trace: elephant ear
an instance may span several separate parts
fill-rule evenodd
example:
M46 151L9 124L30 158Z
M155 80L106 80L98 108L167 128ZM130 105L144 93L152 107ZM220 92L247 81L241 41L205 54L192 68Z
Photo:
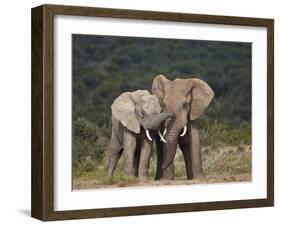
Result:
M189 79L191 80L193 85L192 92L192 98L190 114L190 120L195 120L201 116L205 111L209 105L214 96L214 93L211 87L205 82L199 79Z
M117 97L111 106L112 114L112 115L121 122L123 126L127 128L131 131L135 133L140 133L140 124L136 116L135 109L135 103L132 96L130 92L128 92L121 94L118 98Z
M164 75L160 74L156 76L153 81L152 90L152 94L157 96L162 104L164 97L165 93L164 95L165 86L170 80L167 79Z

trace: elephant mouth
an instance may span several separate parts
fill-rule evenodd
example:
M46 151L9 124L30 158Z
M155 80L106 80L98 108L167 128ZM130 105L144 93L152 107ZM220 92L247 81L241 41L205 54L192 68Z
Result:
M159 129L158 134L159 136L161 141L165 143L167 143L166 139L165 138L165 137L167 133L167 128L165 128L163 133L163 135ZM185 135L187 131L187 125L185 125L183 129L182 130L182 131L179 136L181 137L185 136Z
M169 118L171 118L175 117L175 114L171 112L163 112L159 114L154 116L148 121L143 125L143 126L145 130L146 137L151 141L153 141L153 140L150 134L150 130L155 131L159 130L159 127L161 123L165 120Z

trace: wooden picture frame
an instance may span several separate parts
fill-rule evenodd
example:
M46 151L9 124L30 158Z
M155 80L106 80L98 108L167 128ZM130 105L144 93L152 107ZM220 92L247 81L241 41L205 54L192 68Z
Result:
M45 221L57 220L108 217L133 215L154 214L173 213L178 212L199 211L242 208L274 206L274 19L269 19L238 17L205 15L194 14L174 13L130 10L54 5L43 5L32 9L32 118L32 188L31 213L32 217ZM233 25L263 27L267 28L267 198L261 199L191 203L183 203L164 205L142 206L114 208L82 209L63 211L54 211L54 141L53 137L54 129L54 15L65 15L94 17L117 18L148 20L213 24L224 25Z

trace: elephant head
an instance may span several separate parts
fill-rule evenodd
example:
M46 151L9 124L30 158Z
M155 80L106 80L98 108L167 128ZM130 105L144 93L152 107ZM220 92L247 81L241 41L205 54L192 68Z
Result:
M186 79L176 79L172 81L168 80L164 75L159 75L153 80L152 90L152 94L157 95L164 110L175 113L175 117L165 121L165 125L164 136L166 133L166 140L159 134L162 141L166 142L167 152L165 157L164 155L163 169L167 168L171 163L174 159L177 147L178 141L179 136L185 136L187 129L187 124L191 121L198 119L205 111L213 98L214 93L210 86L205 82L199 79L194 78Z
M137 134L140 133L141 126L146 131L146 135L148 139L152 141L152 139L150 135L149 130L158 130L160 124L166 119L173 116L173 113L165 112L160 113L162 110L159 101L158 97L154 95L151 95L148 91L144 90L140 90L132 92L126 92L120 95L113 103L111 107L113 116L121 122L124 127Z

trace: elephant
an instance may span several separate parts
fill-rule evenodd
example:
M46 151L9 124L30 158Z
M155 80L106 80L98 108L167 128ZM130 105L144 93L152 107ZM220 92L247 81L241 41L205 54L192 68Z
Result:
M157 96L151 94L146 90L138 90L133 92L125 92L115 99L111 106L112 116L112 126L111 145L111 149L108 163L107 176L112 176L117 163L122 153L124 152L124 174L127 176L137 176L142 179L147 179L153 140L156 132L162 122L166 119L174 116L174 113L165 112L161 112L162 110Z
M168 80L164 75L160 74L154 78L152 89L152 94L157 95L164 111L174 112L175 117L165 120L162 124L162 132L156 136L157 156L157 163L156 180L163 179L171 180L174 179L174 159L178 145L182 152L185 162L187 179L199 178L204 176L202 168L201 149L198 128L195 121L204 113L214 97L214 93L211 87L204 81L196 78Z

